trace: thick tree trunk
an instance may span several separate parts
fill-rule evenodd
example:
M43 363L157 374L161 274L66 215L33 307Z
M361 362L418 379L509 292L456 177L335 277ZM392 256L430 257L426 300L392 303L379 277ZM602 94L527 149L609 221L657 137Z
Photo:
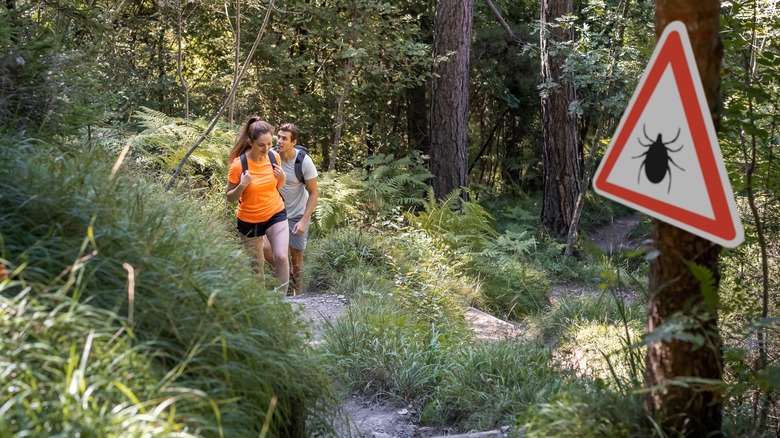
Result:
M714 281L712 295L716 296L719 282L718 260L721 247L709 241L662 222L655 221L652 235L658 256L650 262L650 272L648 312L648 329L650 334L671 320L682 320L691 323L679 328L672 340L657 339L649 345L646 358L646 409L662 426L668 436L719 436L721 432L722 410L722 356L717 314L717 303L706 300L702 290L707 288L696 278L687 262L695 263L713 273ZM686 24L711 114L716 115L716 104L720 83L719 69L722 57L722 46L719 36L719 2L715 0L657 0L656 5L656 33L658 37L670 22L680 20Z
M467 149L469 90L469 65L473 0L454 1L440 0L437 5L435 18L434 51L434 58L449 55L447 60L436 62L433 68L430 139L430 170L433 175L433 188L436 199L442 199L452 192L467 185L467 168L468 164Z
M580 191L580 167L578 157L578 139L576 117L569 113L569 104L575 100L574 86L563 82L562 60L551 55L550 42L562 42L572 40L573 36L571 29L564 29L555 24L556 19L572 12L572 0L542 0L541 11L541 56L542 82L547 86L542 94L542 120L544 175L544 197L541 218L542 223L549 232L556 236L566 236L573 218L577 197Z

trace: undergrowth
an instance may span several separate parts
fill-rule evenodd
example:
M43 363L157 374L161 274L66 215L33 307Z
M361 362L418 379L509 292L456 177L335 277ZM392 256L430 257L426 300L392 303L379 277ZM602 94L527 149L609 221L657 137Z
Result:
M114 176L110 172L111 159L98 150L92 154L70 154L54 159L25 143L0 146L0 254L18 287L4 290L5 300L23 300L22 290L42 311L57 317L64 309L94 315L76 325L73 318L50 317L41 328L45 332L69 334L65 355L47 359L47 349L60 347L55 338L41 336L26 328L36 314L22 312L25 318L11 318L6 311L3 321L11 332L42 340L39 346L18 358L29 363L25 372L12 371L20 363L4 362L1 382L6 388L57 387L77 381L67 394L81 397L85 417L64 414L53 424L45 407L52 404L65 411L72 402L59 400L58 390L33 394L40 403L30 403L23 398L4 406L6 429L13 433L50 428L53 435L91 424L102 427L112 421L111 413L135 411L140 417L160 403L161 428L211 436L305 436L331 427L329 383L320 365L320 356L310 354L305 329L297 324L294 311L275 294L264 289L247 265L249 258L220 217L209 215L199 202L183 193L167 193L132 170L122 169ZM92 357L87 361L77 359L85 354L113 348L117 359L143 357L146 362L126 374L124 398L114 394L120 386L110 383L122 376ZM69 367L90 365L77 380L65 380ZM59 301L46 297L61 289Z
M641 342L642 307L611 301L608 294L601 303L591 300L549 307L546 296L558 273L546 262L557 259L562 272L582 261L561 258L557 245L546 242L543 236L516 227L498 232L492 216L479 206L462 200L460 213L454 207L454 197L438 202L427 201L422 212L404 214L403 218L390 216L378 223L346 226L313 240L307 255L307 275L313 290L333 292L350 296L351 305L338 321L327 325L322 350L328 359L329 373L348 390L411 405L421 423L460 430L481 430L508 424L533 424L533 430L557 430L545 416L552 410L566 408L580 431L592 425L602 432L621 434L639 428L641 403L630 416L591 421L584 400L568 406L565 400L597 397L614 401L631 395L638 386L640 350L624 355L630 342ZM465 327L464 311L469 304L512 319L523 318L540 342L474 343ZM597 371L584 373L562 364L578 341L586 348L578 349L583 364L600 364ZM628 272L605 258L605 282L617 286ZM568 278L586 276L599 282L599 274L594 268L581 269ZM534 417L523 416L527 412L538 412ZM603 315L604 306L612 309Z

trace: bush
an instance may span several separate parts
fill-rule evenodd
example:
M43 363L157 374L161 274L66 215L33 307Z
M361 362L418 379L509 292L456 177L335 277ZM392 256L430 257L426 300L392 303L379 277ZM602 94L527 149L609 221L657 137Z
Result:
M461 342L465 327L456 323L428 324L420 320L388 296L382 297L365 295L355 300L344 317L326 327L324 353L330 359L330 372L351 389L359 389L368 395L372 395L421 406L434 391L438 384L441 371L447 362L447 352Z
M385 255L386 249L377 235L347 226L328 235L311 241L306 252L306 266L304 276L307 290L332 291L348 294L370 291L380 291L391 292L393 285L389 274L390 268Z

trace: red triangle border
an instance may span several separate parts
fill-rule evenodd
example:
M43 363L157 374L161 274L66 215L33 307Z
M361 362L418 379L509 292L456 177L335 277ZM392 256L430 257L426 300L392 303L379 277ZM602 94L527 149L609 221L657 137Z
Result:
M728 241L737 238L737 232L731 213L716 160L692 76L679 31L672 31L668 35L656 58L623 123L613 146L609 151L593 185L598 190L638 206ZM671 66L705 182L715 219L704 216L612 183L607 180L647 104L654 92L667 66Z

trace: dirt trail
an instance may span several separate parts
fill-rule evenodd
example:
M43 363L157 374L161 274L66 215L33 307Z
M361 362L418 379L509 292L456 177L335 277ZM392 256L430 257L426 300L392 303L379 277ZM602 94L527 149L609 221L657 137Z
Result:
M411 406L398 405L379 401L354 393L345 402L343 407L346 418L339 423L340 436L347 437L390 438L414 438L450 436L453 431L419 426L414 423L417 413L413 411ZM313 336L314 345L321 343L324 326L328 322L333 323L349 307L346 297L323 294L306 293L285 299L290 303L300 308L302 317L308 320ZM474 308L469 308L465 315L476 339L484 341L492 341L520 336L525 332L522 327L499 319ZM473 434L456 435L463 437L504 437L510 428L506 427L502 430L486 431Z
M417 413L409 406L396 405L367 398L355 393L346 400L343 407L345 417L338 426L340 438L406 438L459 437L463 438L506 437L510 429L508 425L496 430L453 435L454 431L419 426L414 423ZM305 293L297 296L285 298L289 303L300 308L302 317L308 320L314 338L312 343L317 344L322 342L323 328L327 322L333 323L348 308L348 299L343 295ZM474 308L466 310L465 316L476 340L491 341L522 336L527 331L520 325L501 320ZM591 242L606 253L624 249L628 245L636 247L637 243L628 241L629 234L642 220L642 215L636 214L631 216L616 219L613 223L599 229L590 236ZM548 295L552 302L564 295L580 295L592 293L595 288L572 285L557 285Z

